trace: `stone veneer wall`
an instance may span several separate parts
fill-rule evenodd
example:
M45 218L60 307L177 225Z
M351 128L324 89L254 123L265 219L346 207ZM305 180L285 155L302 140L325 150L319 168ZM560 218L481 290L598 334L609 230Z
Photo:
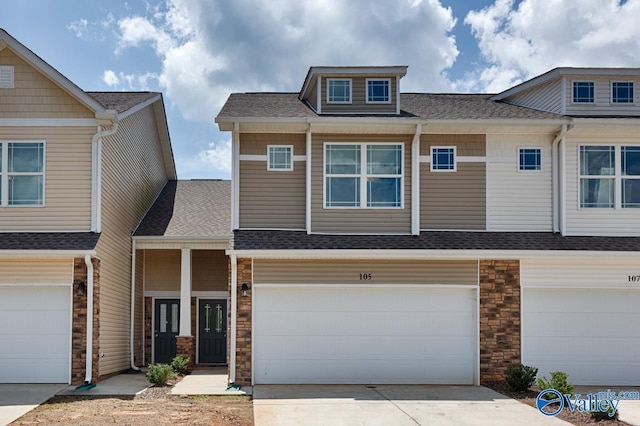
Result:
M77 289L81 282L87 285L87 269L84 258L75 258L74 263L73 292L72 335L72 363L71 384L82 384L85 380L86 352L87 338L87 298L88 288L85 292L85 295L81 296L77 295ZM99 311L100 289L100 260L93 257L92 261L94 270L93 277L93 339L92 370L92 382L97 381L99 369Z
M480 272L480 383L503 380L505 376L505 370L508 365L521 362L520 283L520 265L518 260L480 260L479 266Z
M251 329L252 323L252 299L253 295L252 276L252 259L238 259L237 262L237 316L236 361L236 378L235 383L242 385L251 385L251 365L252 333ZM244 298L241 293L242 283L247 283L249 287L248 296Z

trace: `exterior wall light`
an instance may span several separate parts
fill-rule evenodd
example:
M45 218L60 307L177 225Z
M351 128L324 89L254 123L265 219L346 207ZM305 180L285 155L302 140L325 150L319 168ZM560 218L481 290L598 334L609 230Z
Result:
M243 283L241 289L242 298L243 297L247 297L248 295L248 285L247 283Z
M80 297L84 296L86 293L86 283L83 281L79 281L76 290L76 295Z

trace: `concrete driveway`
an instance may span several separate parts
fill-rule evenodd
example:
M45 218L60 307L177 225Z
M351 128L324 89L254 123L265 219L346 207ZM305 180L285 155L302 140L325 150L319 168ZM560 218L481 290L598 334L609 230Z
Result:
M344 386L330 385L258 385L253 388L255 426L328 425L391 425L400 426L431 425L535 425L569 425L561 420L544 416L534 408L504 396L484 387L464 386L379 385L375 386L353 385Z
M63 384L0 384L0 426L4 426L12 422L52 397L67 386Z

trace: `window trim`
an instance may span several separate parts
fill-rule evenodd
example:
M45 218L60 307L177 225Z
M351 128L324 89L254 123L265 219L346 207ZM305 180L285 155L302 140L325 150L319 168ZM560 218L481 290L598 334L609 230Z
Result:
M366 78L365 83L365 104L391 104L392 92L391 87L392 89L391 78ZM377 82L382 81L387 83L387 91L388 99L385 101L374 101L369 99L369 82Z
M294 171L294 154L293 156L294 146L292 145L267 145L267 171ZM285 148L289 149L289 163L290 163L288 168L283 168L273 167L271 161L271 148Z
M596 104L596 85L595 81L591 80L573 80L571 86L572 90L571 97L571 103L577 105L592 104ZM592 85L593 91L593 95L592 100L588 101L576 101L576 83L588 83Z
M631 106L635 105L635 101L636 97L635 94L635 90L636 90L634 81L624 80L612 80L610 83L610 103L619 106ZM631 91L631 95L632 97L630 102L622 102L614 100L614 84L618 84L621 83L632 84Z
M333 78L327 78L326 81L327 88L326 89L326 100L327 104L352 104L353 98L353 82L351 78L342 78L337 77ZM335 81L345 81L349 83L349 97L348 101L339 101L331 100L330 93L331 87L330 83Z
M0 140L0 160L2 163L0 174L0 207L19 208L41 208L46 206L46 140ZM9 144L22 144L24 143L35 143L42 144L43 150L43 157L42 172L27 172L9 173L8 162L8 148ZM38 204L19 205L9 204L9 175L36 176L42 176L42 202Z
M525 173L540 172L543 170L543 164L542 147L530 146L523 147L518 147L518 164L517 171ZM539 165L538 163L538 168L534 169L528 169L521 167L524 165L521 163L522 153L523 150L537 150L539 154L540 158Z
M323 182L322 203L323 209L354 210L403 210L405 206L405 143L395 141L381 142L332 142L323 142L323 153L322 176ZM371 175L367 173L367 163L366 159L367 153L367 146L371 145L392 145L399 146L401 150L401 173L398 175ZM338 175L326 173L327 161L327 145L360 145L360 173L356 174L350 174ZM359 206L327 206L327 177L360 177L360 195ZM367 206L367 177L372 176L383 178L400 178L400 201L399 206Z
M457 164L458 160L457 151L457 146L430 146L430 171L437 173L448 173L457 172ZM434 149L453 149L453 169L434 169Z

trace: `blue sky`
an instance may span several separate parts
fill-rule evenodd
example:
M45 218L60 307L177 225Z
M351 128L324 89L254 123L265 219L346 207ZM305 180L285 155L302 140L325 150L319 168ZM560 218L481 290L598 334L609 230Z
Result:
M230 134L219 132L213 120L229 93L251 91L298 91L309 65L409 65L408 75L402 80L402 91L439 92L497 92L558 66L640 67L640 0L420 0L217 0L107 1L91 0L0 0L0 26L85 90L150 90L163 92L179 178L230 178Z

